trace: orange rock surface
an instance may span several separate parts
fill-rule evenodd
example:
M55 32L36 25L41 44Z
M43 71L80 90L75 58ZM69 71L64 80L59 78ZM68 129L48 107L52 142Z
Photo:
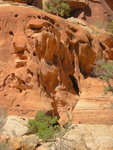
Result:
M91 75L92 67L95 60L99 58L104 57L107 59L112 59L113 36L106 33L105 38L101 38L102 35L96 34L84 29L78 25L70 23L68 21L41 11L42 10L27 7L23 6L6 6L2 5L4 6L0 6L0 106L7 108L9 114L28 115L33 115L37 111L52 111L52 110L60 115L60 117L65 117L66 112L71 113L75 113L74 120L76 120L76 113L80 116L77 122L88 122L90 118L85 119L84 115L86 116L89 114L89 108L92 108L95 101L96 104L94 106L98 109L94 112L94 116L98 114L98 110L102 112L103 116L100 118L102 122L105 113L107 114L112 113L111 109L104 112L101 106L101 98L94 98L97 93L97 97L102 96L103 86L103 81L102 83L97 80L91 78L89 81L87 77ZM113 98L102 98L102 103L112 103ZM112 122L113 121L110 115L107 121ZM92 122L98 122L97 116ZM83 107L82 115L76 111L81 111ZM93 98L90 97L91 92ZM84 111L84 107L88 111ZM108 42L105 41L109 38ZM106 51L110 51L106 54ZM97 88L97 91L94 90ZM95 92L96 94L92 93Z
M113 20L113 1L111 0L70 0L68 1L70 6L73 11L73 16L79 18L80 18L88 22L89 23L93 24L100 28L107 28L107 25L109 21ZM46 7L45 6L44 2L48 0L8 0L14 2L24 3L35 6L42 9L42 8ZM9 1L7 0L2 0L5 1Z

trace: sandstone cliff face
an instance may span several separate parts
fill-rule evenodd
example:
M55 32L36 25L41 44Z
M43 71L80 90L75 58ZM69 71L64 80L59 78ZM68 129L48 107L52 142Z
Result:
M107 59L112 59L113 53L113 36L108 34L107 34L106 38L100 38L100 35L94 34L80 26L69 22L56 16L50 15L35 8L30 8L23 6L2 6L1 4L0 9L0 106L8 108L10 115L11 113L15 114L26 115L34 114L37 110L50 111L54 109L54 111L62 115L62 110L68 111L72 111L78 101L78 97L84 91L83 85L84 77L90 76L92 69L92 65L97 58L104 57Z
M79 18L80 18L87 21L88 22L92 24L94 24L99 27L102 28L107 28L107 22L113 19L113 4L112 0L69 0L69 3L73 11L74 11L73 16ZM35 6L42 9L43 7L44 9L44 2L48 0L9 0L10 1L15 2L24 3ZM7 0L3 0L3 1L7 1Z
M108 27L108 22L112 20L113 20L113 4L112 0L92 0L94 1L90 0L70 0L69 3L70 6L72 10L72 14L71 14L73 17L82 19L86 21L91 24L93 24L99 28L107 29ZM23 3L35 6L39 8L43 9L45 8L45 4L44 4L46 0L11 0L9 1ZM8 0L4 0L2 1L6 1Z
M106 30L108 22L111 20L113 20L113 4L112 0L87 0L79 1L79 2L75 0L72 0L70 3L71 6L74 10L74 14L73 12L74 17L80 18L87 21L88 22L95 25L96 26L100 28L105 28Z

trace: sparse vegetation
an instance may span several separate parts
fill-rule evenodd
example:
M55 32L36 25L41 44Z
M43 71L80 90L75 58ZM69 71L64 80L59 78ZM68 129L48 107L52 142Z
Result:
M54 150L65 150L63 149L70 150L74 150L75 149L74 146L74 141L72 139L70 140L67 135L66 135L68 131L69 131L76 126L72 126L72 124L73 116L70 116L68 112L66 112L67 118L68 119L66 123L67 124L63 124L65 125L60 129L59 133L54 136L51 142L54 148Z
M100 33L100 29L106 30L105 31L110 33L113 34L113 20L112 20L108 22L104 21L104 22L98 20L96 21L95 21L93 25L95 25L91 28L93 29L95 33ZM96 27L96 28L95 29L95 27Z
M108 87L105 88L105 93L108 93L106 92L111 91L113 94L113 86L110 81L111 80L113 79L113 61L107 61L107 62L104 60L97 60L99 61L95 62L93 71L93 75L100 78L101 79L106 81L108 86Z
M113 34L113 21L112 19L109 23L108 21L108 24L107 31Z
M65 124L64 128L60 126L57 122L58 118L55 116L49 116L46 114L42 112L38 112L36 115L35 119L33 119L29 120L28 124L28 128L31 133L35 133L35 134L40 137L39 138L43 140L44 142L51 141L51 145L54 149L55 150L63 150L65 149L70 150L74 149L72 148L73 146L73 141L68 139L66 135L67 132L71 129L72 129L71 127L72 123L70 118L67 119L69 119L67 123ZM66 116L69 117L69 116L70 115Z
M69 17L70 15L71 9L69 5L66 1L58 0L47 0L49 1L45 2L45 7L46 5L45 11L52 14L63 17Z
M28 130L33 133L35 133L40 138L44 141L48 141L50 139L57 133L60 131L60 126L57 122L58 119L57 116L49 116L44 113L40 112L38 112L35 119L30 119L28 123Z

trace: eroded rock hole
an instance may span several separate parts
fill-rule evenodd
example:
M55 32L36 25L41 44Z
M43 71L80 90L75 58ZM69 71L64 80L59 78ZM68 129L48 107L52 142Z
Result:
M79 43L83 44L87 44L85 43L87 42L81 39L80 41L79 39Z
M55 24L56 27L60 27L60 25L59 24Z
M72 64L75 68L75 62L73 60Z
M30 74L32 76L35 74L29 69L27 69L27 74Z
M107 49L106 48L100 41L100 45L102 49L103 50Z
M36 31L40 29L42 29L42 27L39 28L34 26L30 26L32 27L29 29Z
M41 18L44 19L48 21L50 21L54 26L55 22L54 19L49 18L48 16L45 16Z
M89 43L91 47L92 45L92 39L89 38Z
M73 51L73 46L70 42L69 44L69 50L72 51Z
M35 52L33 52L33 56L36 56Z
M38 147L42 145L38 143L36 146L37 149Z
M27 56L22 54L18 54L18 57L22 60L27 60Z
M32 18L32 16L30 15L26 16L29 18Z
M18 105L17 103L16 107L20 107L19 103Z
M18 14L15 14L15 17L18 17Z
M24 61L20 61L16 62L16 68L18 68L26 66L26 63L28 62Z
M12 36L14 36L14 33L11 31L9 31L9 34Z
M42 27L40 27L33 25L31 25L28 27L36 33L40 32L42 29Z
M22 148L18 148L15 150L22 150Z
M72 32L76 33L78 30L76 28L69 26L69 28Z
M37 16L37 18L41 19L41 16Z
M77 80L71 75L69 75L69 77L73 85L73 87L75 91L75 94L76 92L78 96L79 94L79 88L77 82Z

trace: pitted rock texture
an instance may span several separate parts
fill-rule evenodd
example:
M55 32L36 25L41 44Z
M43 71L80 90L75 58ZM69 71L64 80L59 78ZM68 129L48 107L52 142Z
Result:
M89 23L94 24L98 27L100 28L104 28L106 29L108 24L108 20L109 21L113 20L113 1L111 0L69 0L68 2L71 8L73 13L72 12L73 17L76 17L84 20L88 22ZM1 0L6 2L8 1L17 2L26 4L35 6L42 9L46 8L45 3L45 2L49 0Z
M112 51L112 46L105 42L105 46L102 45L98 35L89 31L78 25L70 23L68 21L52 15L50 15L35 8L31 8L23 6L16 6L1 6L0 9L0 106L7 108L10 114L14 114L27 115L35 114L36 111L49 111L53 110L61 115L63 109L71 111L75 107L77 100L78 96L83 92L84 88L82 88L83 82L84 77L90 76L92 70L92 66L95 60L106 56L105 54L106 48L109 48L109 51ZM112 44L113 39L113 35L106 34L110 39ZM109 52L106 59L112 58ZM63 108L61 111L61 106Z

